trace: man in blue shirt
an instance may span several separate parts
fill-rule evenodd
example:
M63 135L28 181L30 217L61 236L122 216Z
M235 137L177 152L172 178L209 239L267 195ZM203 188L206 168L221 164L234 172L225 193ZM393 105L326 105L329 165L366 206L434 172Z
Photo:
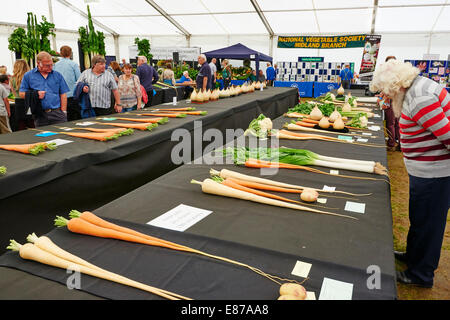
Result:
M354 76L351 70L350 69L350 65L348 64L346 64L344 69L340 71L339 77L341 84L342 85L344 89L350 89L351 83L352 80Z
M184 98L187 99L193 91L193 88L190 86L194 83L192 79L190 78L189 73L188 71L184 71L182 77L177 81L176 82L178 86L184 86L185 90L185 93Z
M198 58L198 62L201 66L201 67L197 76L196 81L197 89L200 90L206 91L211 89L212 81L212 76L211 69L204 54L201 54Z
M137 62L138 66L136 71L136 75L138 76L141 84L146 91L148 97L148 101L144 108L150 107L152 104L153 92L153 88L152 84L156 83L159 78L157 71L151 66L147 64L147 58L144 56L139 56Z
M73 93L76 86L77 81L81 75L79 65L72 60L71 61L72 49L68 46L61 46L60 52L62 59L56 63L54 67L54 71L57 71L62 74L70 90L67 94L67 117L68 121L78 120L81 119L81 111L80 107L78 103L73 97Z
M53 70L53 61L51 55L46 52L40 52L37 56L37 67L27 72L23 78L20 89L20 97L25 99L28 91L29 95L33 92L37 94L44 112L40 115L34 115L34 119L36 127L48 125L65 122L67 121L66 111L67 105L67 93L69 89L62 75L58 72Z
M275 80L276 76L276 72L274 68L272 67L270 63L267 63L266 76L267 81L267 85L272 86L273 86L273 81Z

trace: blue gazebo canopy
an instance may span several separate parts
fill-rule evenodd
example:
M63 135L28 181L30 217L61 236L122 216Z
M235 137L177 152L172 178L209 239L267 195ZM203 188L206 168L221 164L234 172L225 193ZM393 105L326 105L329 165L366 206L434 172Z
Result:
M207 52L204 53L208 59L216 58L221 59L228 59L243 60L247 59L255 61L256 69L257 76L259 72L259 61L267 61L272 63L273 58L269 56L249 48L238 42L237 44L227 47Z
M246 59L272 62L274 60L269 56L249 48L240 43L236 44L228 47L215 50L204 53L208 59L214 58L242 60Z

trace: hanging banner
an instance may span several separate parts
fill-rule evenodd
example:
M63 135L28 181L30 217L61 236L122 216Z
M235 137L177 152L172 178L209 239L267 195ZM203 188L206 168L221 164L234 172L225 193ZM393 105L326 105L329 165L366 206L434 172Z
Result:
M351 48L364 47L367 35L363 34L358 35L353 35L331 36L278 36L278 48L299 48L322 49Z
M359 76L360 82L369 82L372 80L374 71L376 66L381 39L381 35L367 35L364 46L363 56L360 68Z

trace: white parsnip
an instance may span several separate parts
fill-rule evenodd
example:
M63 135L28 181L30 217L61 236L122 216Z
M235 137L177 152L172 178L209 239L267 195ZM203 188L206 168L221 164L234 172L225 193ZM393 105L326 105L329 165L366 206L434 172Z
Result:
M353 217L319 210L314 209L302 206L261 196L257 195L247 192L239 190L226 186L211 179L206 179L202 182L200 182L193 180L192 183L200 184L202 187L202 191L205 193L234 198L265 204L275 206L316 213L337 216L352 219L359 220Z
M60 258L68 261L97 271L106 274L108 274L112 277L117 279L120 277L124 281L129 281L127 278L96 266L81 258L70 253L56 245L49 237L43 236L38 237L33 233L26 238L29 242L34 244L37 247L51 254ZM156 289L165 294L169 294L181 299L190 299L183 296L160 289ZM141 285L146 286L145 283ZM149 286L148 286L148 288L154 288Z
M109 272L107 273L81 265L59 257L47 251L46 251L31 243L27 243L23 245L20 245L16 242L11 241L12 244L19 253L20 257L27 260L31 260L37 262L47 265L63 269L77 271L84 274L132 287L172 300L178 300L180 299L171 295L161 292L160 289L146 285L130 279Z

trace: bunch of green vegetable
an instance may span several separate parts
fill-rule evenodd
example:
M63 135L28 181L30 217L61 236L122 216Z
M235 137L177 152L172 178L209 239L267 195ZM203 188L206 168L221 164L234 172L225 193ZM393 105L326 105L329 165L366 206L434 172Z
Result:
M7 170L8 169L4 166L0 166L0 175L2 175L6 174Z
M310 114L313 108L317 106L320 110L324 116L330 116L333 111L334 111L335 107L333 103L316 104L305 102L307 103L302 103L297 105L294 107L289 109L288 112L289 113L293 112L305 114Z
M351 119L351 120L346 124L351 127L362 128L367 128L368 121L367 116L365 113L359 113Z
M271 119L266 117L262 114L259 115L259 116L250 123L248 128L245 132L244 134L246 135L250 134L256 137L261 138L267 138L267 136L271 134L273 126L272 123Z
M138 47L138 55L141 56L145 56L148 60L149 61L151 60L153 56L150 52L150 41L147 39L139 39L137 36L135 39L135 43Z

